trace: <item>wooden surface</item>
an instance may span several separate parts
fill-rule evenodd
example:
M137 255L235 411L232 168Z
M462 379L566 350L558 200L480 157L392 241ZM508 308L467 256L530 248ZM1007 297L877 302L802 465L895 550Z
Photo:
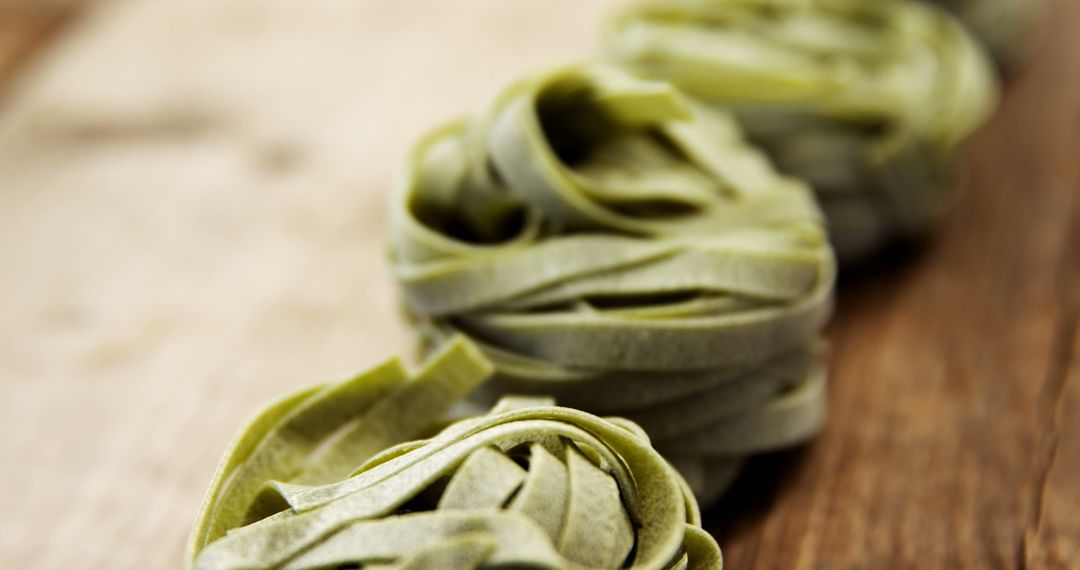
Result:
M247 414L271 397L304 383L341 376L410 346L381 257L385 200L408 142L431 125L481 107L499 87L522 70L588 55L607 3L564 0L385 1L197 0L153 2L131 0L100 3L27 59L33 40L0 43L0 146L0 486L6 493L0 537L0 568L175 568L203 489L228 439ZM1080 1L1051 1L1048 32L1030 67L1012 80L999 114L971 146L968 185L947 225L931 247L844 278L832 334L831 414L825 434L810 447L754 460L729 497L707 515L732 569L961 568L1080 568L1080 173L1080 37L1070 27L1080 20ZM1 38L40 34L0 17Z
M0 99L2 99L5 89L11 79L20 68L30 62L34 53L51 39L55 33L79 11L81 4L70 0L58 2L39 2L32 0L0 0Z

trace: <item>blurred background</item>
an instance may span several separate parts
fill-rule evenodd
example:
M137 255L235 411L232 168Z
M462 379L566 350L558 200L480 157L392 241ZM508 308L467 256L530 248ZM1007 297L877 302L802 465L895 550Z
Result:
M0 523L0 568L165 568L179 566L186 535L212 470L234 431L262 403L299 385L339 378L395 353L413 352L384 262L385 203L411 141L436 124L482 109L498 89L525 71L596 54L600 22L617 1L224 0L0 0L0 450L4 516ZM830 419L825 434L805 449L758 458L707 518L731 568L1079 568L1080 559L1080 336L1080 35L1080 1L1047 0L1042 34L1027 61L1008 74L1002 107L967 149L967 185L939 235L920 253L897 255L842 279L832 331Z

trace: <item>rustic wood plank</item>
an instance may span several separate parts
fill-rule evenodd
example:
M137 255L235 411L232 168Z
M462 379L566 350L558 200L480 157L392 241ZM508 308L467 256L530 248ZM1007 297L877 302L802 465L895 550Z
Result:
M1065 361L1074 334L1080 288L1077 272L1080 171L1080 44L1067 27L1080 16L1079 3L1064 1L1051 3L1048 34L1032 65L1011 83L999 114L970 147L970 182L938 239L924 251L866 270L840 284L838 313L831 329L831 414L826 434L805 451L758 460L738 484L734 494L712 514L731 568L1075 568L1079 475L1074 451L1080 436L1072 378L1065 397Z
M1035 514L1028 527L1024 545L1024 561L1027 568L1040 568L1065 569L1074 568L1080 558L1080 520L1077 516L1077 507L1080 503L1080 485L1077 480L1080 469L1080 416L1080 329L1076 328L1075 313L1073 342L1067 347L1070 351L1067 375L1057 397L1057 405L1053 412L1051 430L1045 434L1049 448L1045 450L1046 470L1040 490Z
M483 106L498 88L526 69L586 55L604 4L581 6L575 0L442 2L373 0L303 3L287 0L149 2L126 0L94 9L22 77L0 121L0 411L6 429L0 437L0 487L11 490L0 526L0 568L172 568L178 564L189 527L213 468L233 431L261 403L298 385L341 376L412 346L395 310L395 293L382 261L385 201L410 142L425 129Z
M79 20L61 44L24 69L0 118L0 411L7 423L0 439L1 488L11 489L0 526L0 568L174 568L206 481L230 434L257 404L300 383L342 375L409 346L382 261L385 199L409 141L431 125L482 106L500 85L527 68L586 56L607 3L560 0L433 2L418 0L299 3L289 0L150 2L115 0ZM845 280L833 333L831 417L825 436L808 448L755 460L730 497L709 514L710 527L721 537L730 568L1075 568L1080 469L1080 406L1077 337L1080 150L1080 38L1067 28L1080 17L1080 3L1052 1L1047 37L1032 66L1011 85L1001 113L971 147L970 184L938 240L919 254Z
M1080 292L1080 200L1074 196L1072 224L1066 237L1068 251L1063 259L1059 283L1062 301L1058 309L1062 333L1055 341L1051 371L1043 393L1044 408L1051 412L1043 419L1042 437L1043 469L1037 495L1034 514L1029 521L1024 546L1024 562L1028 568L1074 569L1080 562L1080 518L1077 514L1080 503ZM1079 177L1074 187L1080 187Z

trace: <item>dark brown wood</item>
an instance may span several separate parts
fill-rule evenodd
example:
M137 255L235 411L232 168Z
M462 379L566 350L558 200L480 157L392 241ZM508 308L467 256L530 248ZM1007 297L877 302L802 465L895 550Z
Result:
M968 185L937 238L916 253L903 253L847 276L840 285L838 310L831 331L830 418L824 435L805 449L755 460L727 499L708 515L721 540L730 569L964 568L1080 568L1080 355L1077 348L1077 320L1080 298L1080 40L1073 27L1080 19L1080 2L1065 0L1050 3L1045 35L1029 66L1010 78L999 113L970 145Z

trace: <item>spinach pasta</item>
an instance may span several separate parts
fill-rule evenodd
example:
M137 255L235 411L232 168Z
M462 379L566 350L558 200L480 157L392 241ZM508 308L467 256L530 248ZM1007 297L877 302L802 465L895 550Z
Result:
M635 5L614 18L605 35L606 52L613 61L646 77L670 81L699 100L733 110L752 140L767 151L780 170L808 181L816 192L829 223L831 237L842 262L866 257L892 241L918 239L931 227L948 202L948 188L953 182L953 156L958 145L984 121L996 102L996 76L978 44L947 13L923 3L900 0L676 0Z
M302 390L268 407L241 432L219 467L193 532L188 566L202 570L355 568L456 569L507 567L552 568L720 569L723 561L717 543L701 529L697 503L679 474L652 448L643 430L625 419L606 419L559 406L544 398L505 398L486 414L438 427L446 407L489 375L491 367L467 340L451 340L418 374L409 375L395 358L349 381Z
M586 64L533 75L508 88L482 117L440 128L417 145L391 211L391 263L408 312L425 338L436 343L460 333L470 337L496 366L496 377L478 391L477 400L509 393L554 396L561 405L630 418L644 426L657 448L682 469L702 501L710 501L730 480L744 455L799 443L817 431L824 415L824 380L818 336L830 310L834 264L819 211L804 184L777 174L763 156L745 143L734 120L723 112L690 101L667 83L642 80L610 67Z
M1039 16L1041 0L933 0L938 4L944 7L957 16L986 47L994 56L1000 65L1007 67L1015 63L1023 57L1027 51Z

